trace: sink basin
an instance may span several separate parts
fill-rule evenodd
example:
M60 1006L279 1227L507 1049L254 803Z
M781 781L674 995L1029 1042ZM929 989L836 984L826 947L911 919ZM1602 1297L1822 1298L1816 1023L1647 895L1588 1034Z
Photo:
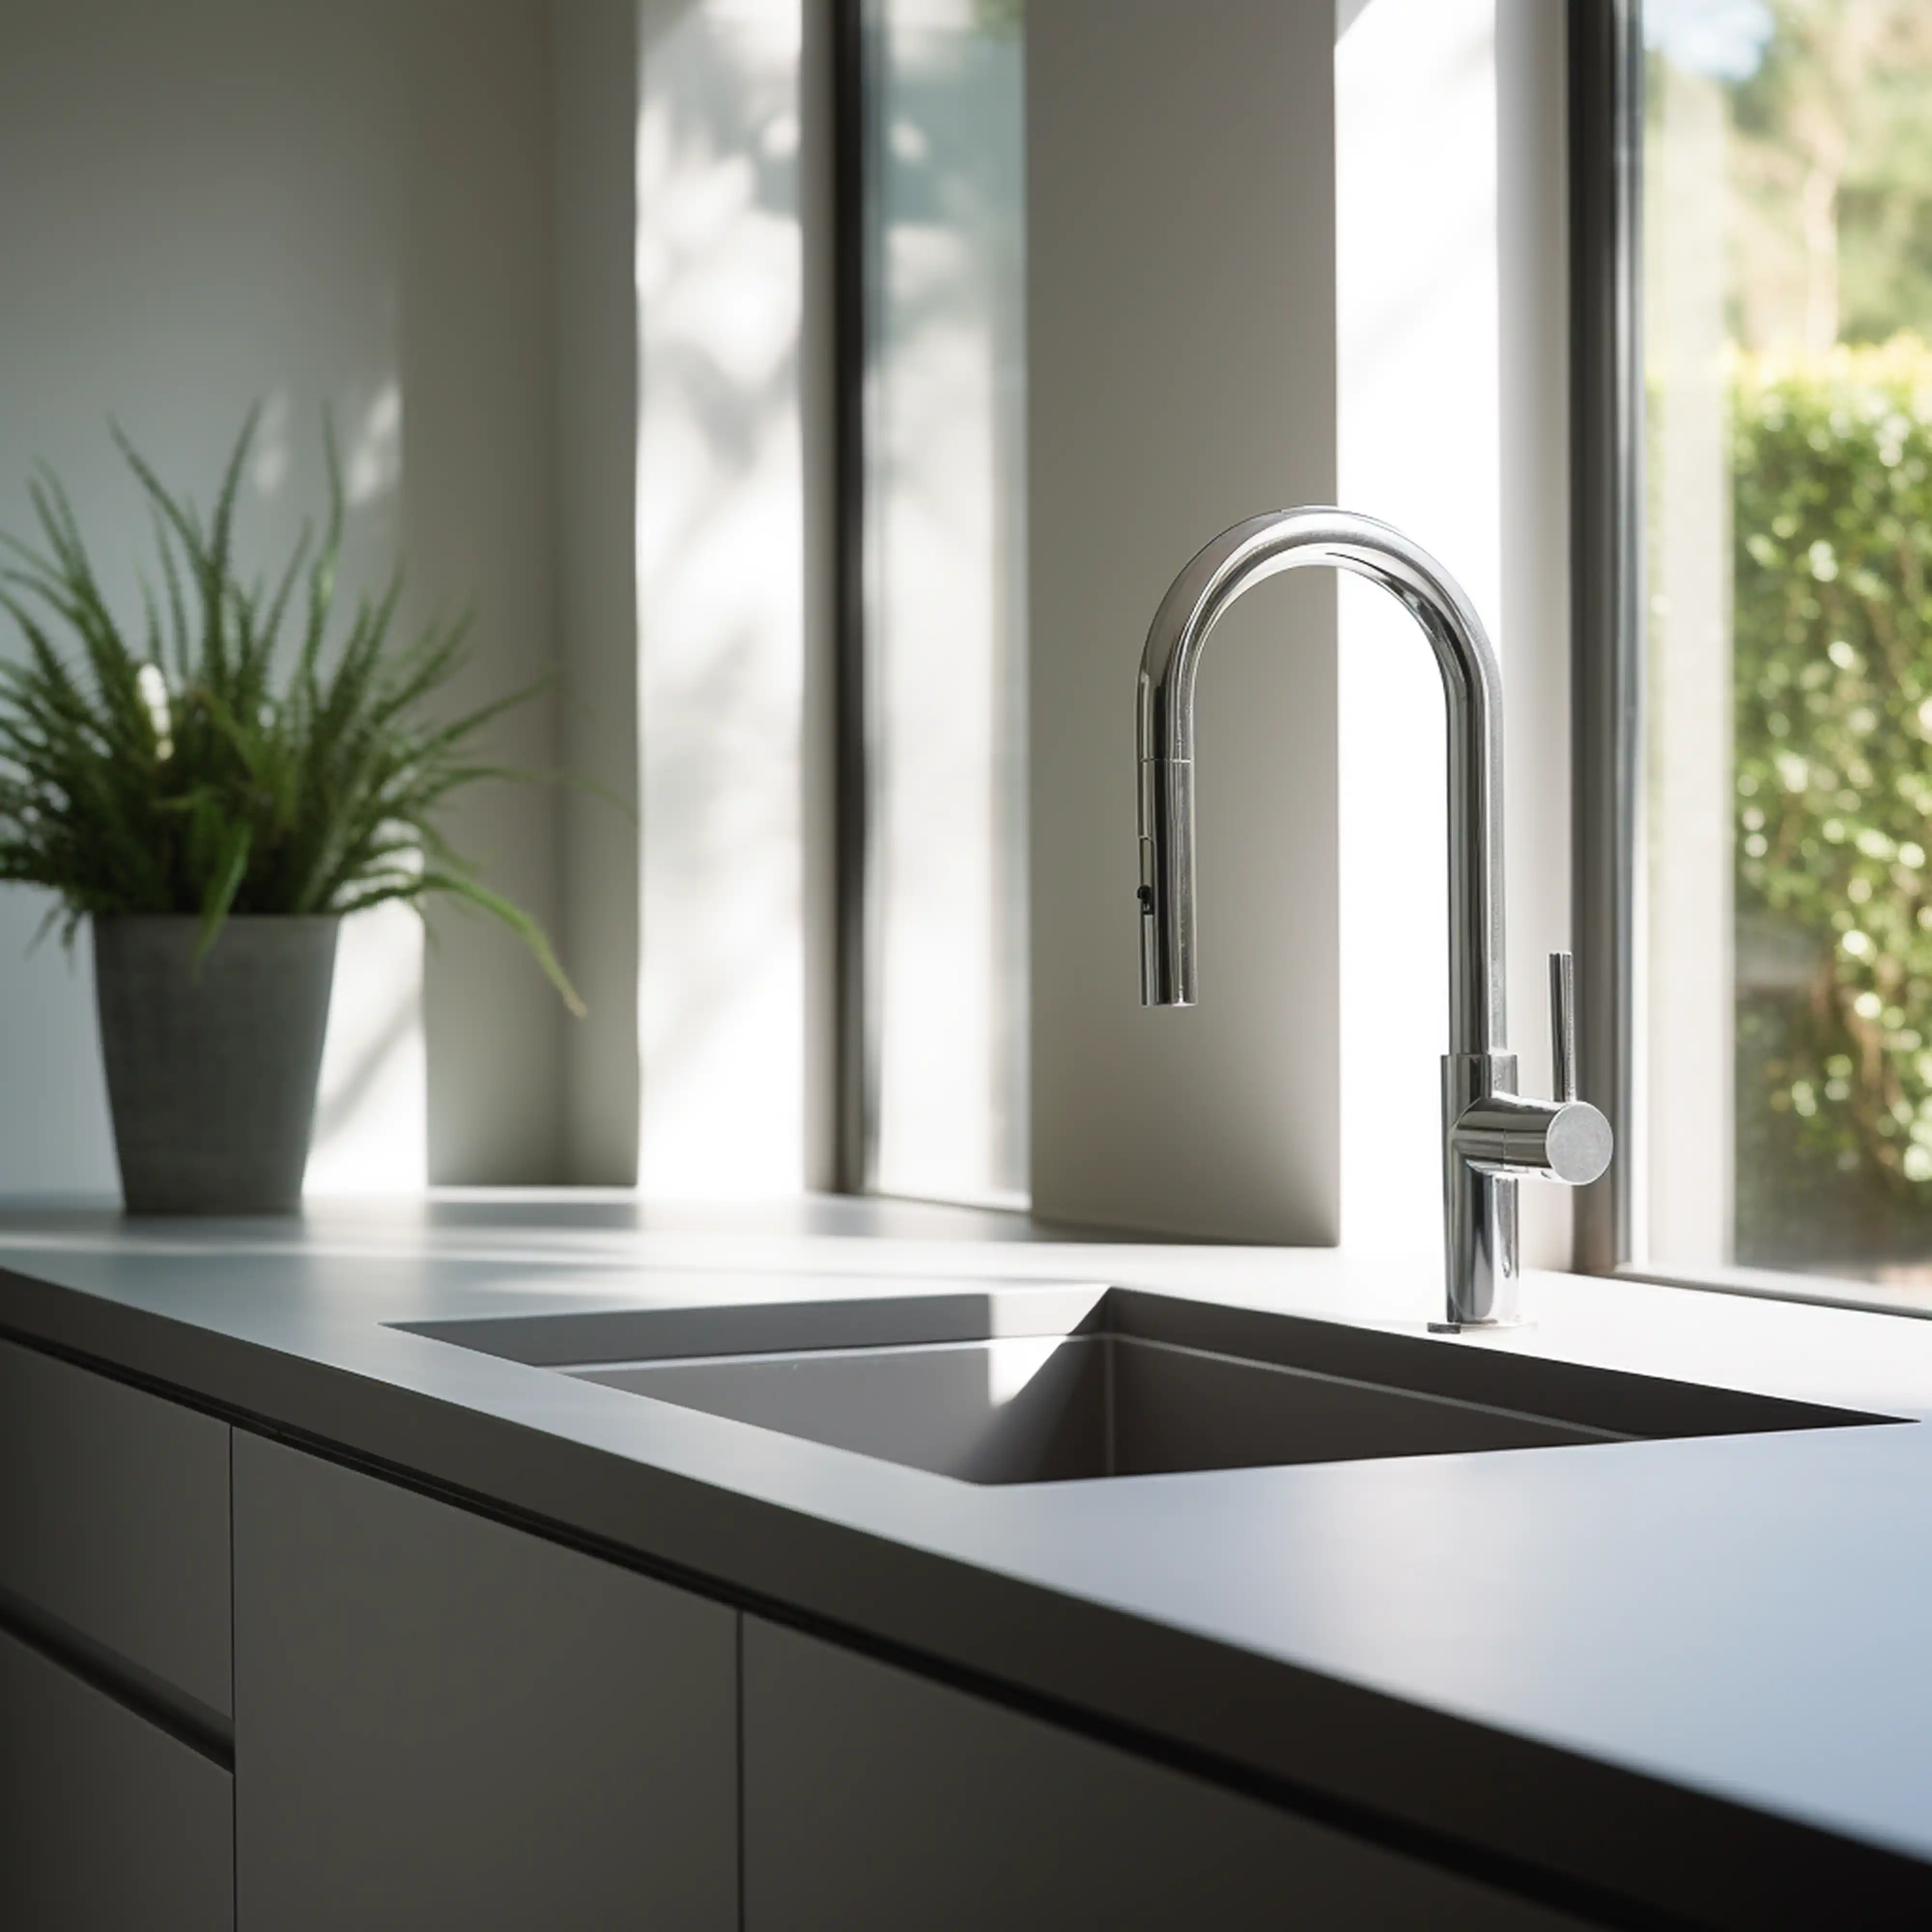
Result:
M602 1311L400 1324L419 1334L784 1433L977 1484L1000 1484L1872 1424L1893 1418L1117 1287L986 1286L970 1291L723 1306Z

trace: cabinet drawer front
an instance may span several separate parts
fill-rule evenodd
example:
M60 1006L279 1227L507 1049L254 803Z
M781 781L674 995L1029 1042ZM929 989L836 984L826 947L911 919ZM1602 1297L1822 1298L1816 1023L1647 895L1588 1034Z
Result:
M1088 1925L1117 1932L1173 1932L1186 1927L1307 1932L1582 1932L1580 1921L950 1688L747 1616L743 1642L745 1920L747 1932L1052 1932Z
M233 1780L220 1767L0 1630L0 1924L52 1932L205 1932L232 1925Z
M737 1932L736 1614L724 1606L388 1483L238 1430L235 1437L238 1912L251 1932L601 1931L613 1926Z
M10 1342L0 1342L0 1590L225 1718L232 1715L229 1428L212 1418Z

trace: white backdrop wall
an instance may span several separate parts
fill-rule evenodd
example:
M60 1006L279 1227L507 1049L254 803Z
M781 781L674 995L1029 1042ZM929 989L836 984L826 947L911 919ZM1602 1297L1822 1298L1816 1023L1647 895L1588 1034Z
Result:
M167 471L208 488L248 400L268 405L245 514L265 548L285 544L319 491L318 413L331 404L348 447L365 573L406 545L417 608L475 600L480 689L560 674L501 746L514 760L568 763L645 812L533 791L478 800L457 830L494 879L552 923L595 1010L572 1024L513 942L472 920L448 920L428 957L408 917L359 922L344 950L313 1180L329 1188L637 1177L661 1193L782 1192L825 1175L830 1076L826 980L824 0L0 0L0 526L19 524L29 458L53 460L120 575L145 536L104 432L112 410ZM1421 758L1441 735L1432 672L1410 638L1388 642L1391 683L1337 670L1335 586L1302 574L1268 587L1226 624L1202 683L1203 1006L1191 1014L1137 1009L1130 684L1144 627L1172 572L1221 525L1273 504L1345 497L1413 526L1470 584L1503 643L1513 728L1508 776L1519 1048L1540 1072L1538 956L1568 925L1560 22L1545 1L1033 0L1028 9L1034 1207L1045 1216L1185 1234L1320 1243L1359 1227L1428 1246L1440 968L1441 813L1430 784L1378 794L1398 712ZM86 958L24 950L44 902L14 890L0 912L0 1197L108 1188L113 1174ZM1412 1213L1383 1214L1390 1197L1344 1082L1414 1118ZM1380 144L1435 157L1427 209L1371 164Z
M1340 500L1398 526L1436 554L1470 596L1508 666L1513 641L1502 626L1496 0L1347 0L1336 53ZM1442 681L1421 632L1393 598L1352 579L1341 585L1339 708L1342 850L1342 1241L1356 1253L1408 1256L1432 1268L1442 1242L1440 1057L1448 1049L1446 740ZM1520 1043L1534 1013L1513 1013L1511 1043Z
M1131 680L1144 628L1172 572L1222 525L1274 506L1333 500L1395 522L1432 548L1470 591L1501 647L1509 716L1504 808L1511 890L1512 1040L1534 1091L1548 1078L1541 956L1569 932L1563 10L1545 0L1342 0L1330 8L1259 0L1032 0L1028 9L1035 1213L1183 1234L1349 1247L1439 1265L1438 1057L1447 1042L1443 720L1441 680L1410 620L1369 586L1331 580L1300 574L1259 591L1217 632L1201 682L1202 1005L1192 1013L1143 1013L1135 1006ZM1568 1199L1530 1190L1525 1257L1546 1266L1567 1258Z
M554 390L555 260L550 8L531 0L408 0L384 10L398 56L405 140L396 184L404 222L393 272L398 291L398 369L404 421L403 534L416 595L442 606L475 610L474 661L454 699L473 703L563 672L556 551ZM428 1169L433 1181L500 1184L564 1180L565 1012L514 937L493 922L439 909L424 974ZM450 815L451 836L491 882L561 932L561 801L550 790L494 786L468 794ZM496 747L507 764L544 770L558 762L555 686L500 726Z
M640 823L610 801L638 798L638 616L634 550L639 356L634 253L637 226L634 158L639 86L639 25L635 0L562 0L554 8L556 254L556 423L559 586L566 670L559 713L562 764L601 788L563 793L562 946L590 1010L584 1022L564 1025L566 1174L576 1183L627 1186L637 1178L640 1092L637 1004L640 851Z
M640 1172L647 1190L675 1197L770 1196L799 1191L807 1179L807 770L803 752L807 628L802 354L807 324L800 195L805 15L800 0L644 0L637 166L637 286L640 368L636 489L640 778L643 805Z
M1336 58L1340 482L1345 503L1396 524L1434 551L1472 596L1502 658L1507 724L1503 795L1509 907L1510 1040L1528 1093L1549 1091L1546 955L1570 945L1570 788L1565 68L1563 10L1539 0L1342 0ZM1340 665L1343 1244L1357 1255L1409 1258L1432 1269L1442 1241L1438 1056L1447 1048L1445 738L1441 680L1412 620L1370 586L1342 586ZM1572 1196L1560 1186L1520 1188L1523 1256L1528 1266L1568 1265Z
M358 512L357 566L367 576L406 546L416 610L475 604L476 658L470 695L526 682L557 667L552 14L538 0L0 0L0 526L22 522L26 466L44 455L64 475L115 580L125 588L145 529L106 434L113 412L164 472L206 492L250 401L265 401L264 437L244 496L248 538L272 554L320 498L320 412L335 410ZM403 914L356 921L346 935L312 1184L350 1190L563 1178L569 1156L562 1015L514 942L472 919L446 918L427 957L415 922ZM107 1189L114 1178L86 956L24 950L45 902L10 890L0 907L0 1196ZM476 798L452 828L490 878L555 926L560 914L558 802L545 791ZM558 752L554 700L546 697L504 730L497 747L512 761L549 766Z
M1263 0L1035 0L1028 10L1028 89L1034 1208L1064 1221L1265 1242L1331 1244L1338 1232L1338 976L1334 581L1327 572L1296 572L1260 589L1218 626L1201 680L1198 779L1202 1004L1190 1011L1139 1009L1132 687L1142 640L1170 578L1220 528L1272 507L1334 500L1336 486L1333 12Z

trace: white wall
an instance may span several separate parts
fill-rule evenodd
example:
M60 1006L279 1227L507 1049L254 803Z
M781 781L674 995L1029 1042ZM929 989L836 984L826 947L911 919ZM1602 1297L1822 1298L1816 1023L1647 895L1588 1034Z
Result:
M1034 1205L1036 1214L1077 1222L1286 1243L1333 1242L1339 1208L1334 583L1325 573L1294 573L1256 592L1216 629L1200 687L1201 1005L1189 1011L1143 1011L1138 1004L1133 680L1148 623L1172 574L1222 526L1271 507L1332 500L1336 490L1332 11L1256 0L1034 0L1028 11Z
M1336 49L1340 480L1343 505L1392 523L1430 550L1464 587L1508 662L1501 618L1495 0L1370 0L1354 6ZM1442 1243L1440 1058L1448 1046L1445 721L1442 679L1421 632L1392 598L1364 583L1342 585L1339 719L1341 792L1342 1240L1357 1253L1410 1256L1433 1266Z
M1530 1091L1548 1080L1543 954L1568 937L1568 614L1562 18L1541 0L1345 0L1333 10L1236 0L1188 8L1037 0L1028 9L1032 506L1036 1212L1070 1220L1267 1241L1330 1242L1440 1267L1439 1057L1447 1044L1444 734L1441 679L1414 626L1386 596L1354 582L1333 581L1298 575L1256 594L1215 638L1202 683L1202 1004L1193 1013L1142 1013L1134 1005L1130 685L1144 628L1173 570L1222 524L1283 503L1335 500L1394 522L1433 550L1474 597L1502 654L1508 716L1504 800L1511 904L1512 1038ZM1525 1258L1550 1265L1567 1258L1568 1194L1526 1190Z
M506 762L573 770L606 794L500 790L464 800L450 830L489 878L549 924L592 1010L574 1024L513 939L479 919L439 913L429 950L408 915L359 920L345 938L311 1184L346 1189L563 1180L630 1184L640 1163L669 1192L788 1191L806 1178L802 522L798 0L0 0L9 60L0 73L0 248L8 306L0 354L0 514L34 452L54 458L109 549L143 541L104 434L113 409L166 471L206 486L250 398L269 398L269 438L247 512L265 547L286 541L320 491L319 411L332 403L347 434L369 571L406 550L415 612L474 604L476 659L464 698L548 679L551 688L497 733ZM0 1078L37 1105L0 1123L0 1192L106 1189L114 1178L86 964L20 951L42 908L21 892L0 896ZM639 1004L640 906L659 934Z
M406 545L416 609L476 602L478 692L528 680L556 656L551 417L550 56L548 10L538 0L0 0L0 526L20 523L26 463L41 454L59 468L119 582L146 537L104 433L113 411L164 470L206 491L249 401L268 400L267 436L245 500L248 530L272 548L320 496L319 412L332 404L349 446L365 572ZM424 1179L545 1179L561 1168L561 1020L553 997L514 945L476 920L450 919L428 962L407 914L358 922L346 938L316 1160L317 1180L341 1187L410 1186ZM22 950L42 909L32 893L0 893L0 1194L110 1187L112 1169L86 964ZM496 883L553 921L559 913L556 803L542 792L476 800L452 828ZM548 766L555 758L554 725L541 704L502 735L505 755Z
M1432 550L1468 591L1501 655L1505 696L1504 809L1508 898L1509 1036L1526 1093L1550 1090L1546 956L1570 944L1565 43L1562 10L1538 0L1342 0L1336 50L1340 478L1346 504L1395 523ZM1442 1238L1439 1056L1447 1048L1445 736L1440 679L1412 622L1372 587L1343 585L1341 668L1343 1238L1352 1252L1437 1261ZM1526 1184L1520 1189L1523 1259L1530 1266L1568 1265L1571 1198L1568 1189Z
M640 76L637 0L566 0L553 9L556 132L557 543L565 674L560 702L560 761L592 787L562 794L564 910L560 941L590 1010L585 1020L562 1027L567 1107L564 1172L575 1184L628 1186L637 1179L640 1096L637 1000L640 860L638 819L638 608L634 556L638 363L634 260L637 224L634 154Z
M1510 734L1507 748L1505 835L1511 894L1512 1033L1527 1091L1548 1094L1551 1076L1546 985L1547 953L1572 947L1572 755L1567 40L1563 10L1539 0L1496 0L1501 531L1500 616ZM1523 1186L1522 1241L1526 1266L1570 1267L1574 1192L1564 1186Z
M823 0L0 0L0 524L17 521L28 455L57 461L92 528L133 531L101 424L112 407L170 471L210 478L248 398L272 401L248 513L265 541L283 541L319 486L316 412L332 400L350 440L371 566L406 543L419 604L476 597L482 684L560 668L556 698L521 718L509 755L572 764L645 812L525 792L478 802L458 830L498 881L551 920L596 1010L571 1025L514 944L473 920L453 920L425 966L411 924L368 922L345 952L315 1172L330 1186L634 1177L660 1192L784 1192L826 1174L830 1114L824 445L826 202ZM1544 0L1032 0L1029 11L1034 1206L1066 1220L1292 1243L1376 1236L1376 1121L1342 1095L1373 1094L1412 1173L1403 1244L1430 1247L1442 964L1439 696L1427 657L1396 611L1346 605L1339 712L1334 582L1300 573L1258 592L1216 635L1202 686L1203 1005L1187 1014L1136 1005L1131 681L1147 622L1172 572L1219 527L1264 507L1341 497L1411 525L1469 584L1503 645L1511 716L1508 786L1517 1046L1532 1082L1544 1074L1540 953L1568 929L1561 21ZM112 1184L86 966L21 952L39 906L0 893L0 1083L32 1102L0 1114L0 1194ZM1555 1257L1563 1197L1546 1190L1532 1258ZM1339 129L1332 36L1345 27Z
M783 1194L802 1187L806 1173L804 685L806 650L804 455L800 413L804 266L799 214L802 17L799 0L644 0L637 166L637 284L642 392L638 440L636 550L643 813L640 1180L650 1192L686 1197Z
M551 40L548 8L533 0L412 0L386 10L404 85L404 141L396 184L405 217L397 262L398 366L405 425L402 532L416 595L440 607L474 608L473 662L453 701L476 703L561 672L555 544ZM430 1178L491 1184L562 1180L565 1012L512 934L470 914L437 908L424 980ZM466 795L449 813L450 836L489 880L556 933L562 911L560 801L550 790L494 785ZM502 722L494 741L504 763L542 770L556 764L556 695L553 688Z
M1526 1093L1549 1091L1546 954L1569 945L1569 665L1564 28L1562 11L1538 0L1342 0L1336 52L1340 476L1344 503L1394 523L1431 549L1469 592L1502 656L1506 704L1503 795L1509 904L1510 1040ZM1341 631L1343 1242L1358 1254L1412 1255L1432 1266L1442 1243L1438 1057L1447 1048L1445 739L1440 678L1413 623L1371 586L1343 584ZM1520 1189L1523 1255L1530 1266L1568 1264L1570 1192L1527 1184Z

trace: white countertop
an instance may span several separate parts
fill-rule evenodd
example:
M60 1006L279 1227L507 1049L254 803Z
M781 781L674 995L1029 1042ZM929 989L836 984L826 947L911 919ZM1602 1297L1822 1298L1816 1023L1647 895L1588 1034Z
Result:
M591 1538L754 1602L763 1600L1270 1776L1310 1782L1328 1760L1295 1733L1293 1698L1264 1722L1270 1685L1342 1686L1371 1695L1364 1709L1430 1714L1580 1762L1932 1862L1932 1433L1913 1426L1850 1428L987 1488L887 1464L394 1330L396 1321L758 1299L898 1292L947 1280L1103 1281L1420 1333L1439 1298L1433 1264L1355 1264L1340 1253L1063 1240L1013 1219L898 1204L824 1200L767 1209L646 1210L626 1194L440 1196L428 1204L319 1204L301 1223L132 1223L86 1206L16 1208L0 1216L1 1328ZM1505 1350L1911 1418L1932 1418L1932 1322L1856 1310L1552 1274L1526 1282L1535 1327L1438 1346ZM1397 1811L1434 1807L1430 1781L1367 1757L1334 1771L1340 1797ZM1103 1613L1120 1654L1076 1657L1070 1609ZM1430 1829L1489 1829L1450 1804Z

